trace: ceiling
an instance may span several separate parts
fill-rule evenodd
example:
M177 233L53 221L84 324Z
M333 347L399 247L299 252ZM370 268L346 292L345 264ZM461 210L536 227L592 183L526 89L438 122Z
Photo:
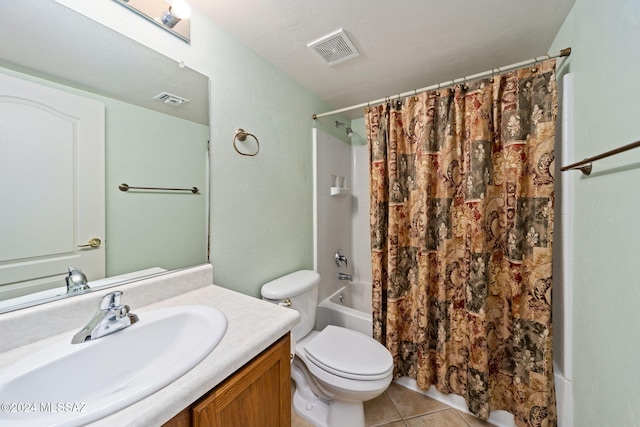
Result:
M188 0L193 8L205 14L215 23L335 108L342 108L522 61L546 54L575 0L494 0L473 1L463 0L322 0L276 0L268 1L246 0ZM321 62L306 45L340 28L344 30L360 53L358 57L330 67ZM353 113L352 117L362 116L362 111Z
M394 2L386 0L262 0L188 0L193 8L206 15L215 23L335 108L340 108L381 98L537 57L546 53L575 0L439 0L402 0ZM61 83L74 82L75 86L206 124L208 120L206 78L186 68L178 69L173 62L51 1L23 0L18 2L0 1L0 13L11 18L0 27L0 66L16 66L58 78ZM342 28L361 54L357 57L331 67L326 65L308 48L307 44ZM162 90L191 99L180 111L151 99ZM352 118L362 116L362 109L348 114ZM82 37L77 37L69 29L80 28ZM199 83L190 86L191 73ZM110 88L101 90L106 82Z

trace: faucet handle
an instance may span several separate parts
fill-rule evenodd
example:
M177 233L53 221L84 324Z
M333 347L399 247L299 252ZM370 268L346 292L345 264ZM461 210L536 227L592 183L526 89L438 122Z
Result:
M119 318L125 318L125 317L129 319L129 324L131 325L139 321L139 317L135 314L130 312L130 307L129 305L125 305L120 309L118 310L118 314Z
M121 318L125 317L129 314L130 308L128 305L125 305L116 307L115 306L116 318Z
M88 284L86 275L79 269L70 265L68 268L68 273L65 278L67 290L67 294L73 293L77 293L84 292L90 289Z
M348 266L348 262L347 257L343 254L341 249L340 249L336 252L335 256L335 260L337 267L338 265L339 268L344 261L345 266Z
M114 291L105 295L102 299L99 305L100 310L108 310L120 306L120 300L123 293L122 291Z

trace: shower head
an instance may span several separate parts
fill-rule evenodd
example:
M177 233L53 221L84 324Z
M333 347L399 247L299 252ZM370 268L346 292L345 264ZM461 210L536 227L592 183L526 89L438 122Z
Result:
M339 127L342 126L345 128L347 136L350 138L351 138L353 134L353 130L347 125L344 123L337 121L335 121L335 127Z

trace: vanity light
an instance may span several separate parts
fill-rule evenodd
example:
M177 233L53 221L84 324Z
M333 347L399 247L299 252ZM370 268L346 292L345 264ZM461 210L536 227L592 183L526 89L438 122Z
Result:
M191 9L189 5L186 1L182 0L173 0L170 7L163 14L161 18L162 23L169 28L173 28L177 23L184 19L188 19L191 14Z
M186 0L113 0L124 6L176 36L189 43L190 41L190 22L191 8Z

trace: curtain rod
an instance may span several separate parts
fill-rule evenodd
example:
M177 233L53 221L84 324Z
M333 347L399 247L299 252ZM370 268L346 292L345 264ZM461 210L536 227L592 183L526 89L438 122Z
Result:
M431 90L449 87L457 84L490 76L503 72L515 70L526 66L544 61L549 59L561 57L568 57L571 53L571 48L566 48L555 54L551 55L544 55L507 66L499 67L483 72L451 80L437 84L406 92L351 106L323 113L311 115L314 120L318 118L340 113L381 103L414 95Z

